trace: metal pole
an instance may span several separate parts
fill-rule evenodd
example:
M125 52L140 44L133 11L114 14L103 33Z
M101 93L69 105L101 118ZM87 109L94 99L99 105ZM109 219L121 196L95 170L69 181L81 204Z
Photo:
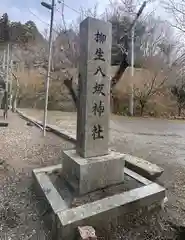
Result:
M130 94L129 111L131 116L133 116L134 102L134 92L133 88L134 74L134 39L135 27L134 25L132 29L131 44L131 79Z
M5 67L6 57L6 50L4 50L3 61L3 71L5 71Z
M7 118L8 114L8 90L9 74L9 59L10 55L9 57L10 53L9 54L10 50L10 46L8 42L7 51L7 56L6 60L7 58L6 67L6 73L5 88L6 86L5 93L5 105L4 114L4 118Z
M44 115L43 124L43 134L45 137L46 133L46 127L47 115L48 99L49 86L50 78L51 61L52 55L52 40L53 26L54 12L55 0L52 0L51 17L50 23L50 27L49 44L49 51L48 62L47 77L46 84L45 101Z
M8 43L7 52L7 57L6 70L6 91L8 91L8 87L9 75L9 56L10 58L9 53L10 47Z
M135 27L136 23L138 19L142 13L144 9L146 6L146 1L144 1L142 5L137 13L137 14L135 18L130 26L129 30L127 31L130 32L131 30L131 78L132 82L131 80L130 92L129 107L129 112L131 116L133 116L134 104L134 91L133 87L134 69L134 43ZM120 40L124 39L124 36L120 39Z
M10 109L12 109L12 74L10 74L10 92L9 90L10 94L9 103ZM12 59L10 62L10 67L12 73L13 68L12 70L13 63Z

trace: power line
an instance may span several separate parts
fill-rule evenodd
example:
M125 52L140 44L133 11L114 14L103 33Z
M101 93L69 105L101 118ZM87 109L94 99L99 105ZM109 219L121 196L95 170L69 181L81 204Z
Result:
M79 14L81 14L80 11L77 10L71 7L65 3L62 3L63 5L75 12ZM61 3L61 2L60 1L60 3Z
M56 8L56 12L57 10L61 15L64 28L65 33L66 32L66 28L67 30L66 25L64 14L64 8L65 4L64 6L64 0L62 0L61 5L62 3L61 8L61 12L60 10Z
M41 22L49 26L50 26L50 24L43 20L34 13L28 8L27 8L30 13L34 16Z
M62 13L60 9L56 8L54 9L62 15L62 18L63 22L65 29L66 27L66 25L64 19L64 6L70 9L80 15L81 14L80 11L77 10L71 7L65 3L64 4L64 0L61 2L61 1L58 3L62 3L63 6L62 11ZM28 6L27 9L29 12L30 13L35 17L41 22L49 27L51 25L45 21L38 16L38 15L31 11L31 10ZM53 31L58 34L58 31L57 30L53 28ZM56 21L54 22L57 24L58 24Z
M49 27L50 27L50 24L43 20L34 13L28 8L27 8L30 13L34 16L41 22ZM53 28L53 31L58 34L58 31Z

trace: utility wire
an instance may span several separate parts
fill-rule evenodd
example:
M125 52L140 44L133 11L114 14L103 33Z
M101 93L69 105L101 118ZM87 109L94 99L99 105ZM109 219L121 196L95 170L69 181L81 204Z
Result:
M59 3L62 3L62 12L60 9L56 8L54 9L61 14L64 27L64 28L66 32L66 26L64 18L64 6L79 14L80 16L80 12L77 10L64 3L64 1L63 1ZM31 10L28 6L27 9L29 12L30 13L35 17L41 22L49 27L51 25L45 21L38 16L38 15L31 11ZM58 33L58 31L57 30L53 28L53 30L57 35ZM56 24L56 21L55 22Z
M50 27L50 24L43 20L34 13L28 8L27 8L30 13L34 16L41 22L49 27ZM57 35L58 33L58 31L57 30L53 28L53 30Z
M64 6L64 0L63 0L61 4L63 5L61 5L62 11L61 11L58 9L55 10L61 14L61 15L64 28L65 33L67 30L65 19L64 14L64 8L65 4Z
M49 26L50 26L50 24L43 20L34 13L28 8L26 9L41 22Z
M80 11L77 10L71 7L62 1L58 2L61 3L63 2L63 5L75 12L79 14L81 14Z

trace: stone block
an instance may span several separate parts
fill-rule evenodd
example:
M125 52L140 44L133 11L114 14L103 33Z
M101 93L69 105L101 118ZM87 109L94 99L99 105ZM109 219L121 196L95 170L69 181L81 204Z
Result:
M104 188L111 185L122 183L124 179L124 159L123 161L124 154L117 152L110 151L108 155L103 156L99 157L85 158L81 157L77 154L75 150L70 150L62 152L64 153L63 162L63 167L62 174L66 180L75 190L75 191L81 195L98 189Z
M44 173L42 168L40 172L37 170L33 170L33 176L35 180L35 188L38 196L39 195L41 196L39 197L45 198L46 202L48 202L54 213L55 213L58 211L64 210L68 208L68 206L64 200L62 198L56 189L53 185L47 174ZM46 173L49 169L47 166L45 169ZM56 169L57 171L57 168Z
M88 203L84 205L64 211L57 213L58 220L56 221L59 223L58 228L58 240L60 237L65 240L74 239L73 236L75 236L76 228L79 226L89 225L94 227L99 228L107 222L121 215L129 213L141 208L146 207L159 202L165 198L165 189L157 184L152 182L152 184L131 190L132 191L125 192L108 197L94 202Z
M78 240L97 240L97 236L96 236L94 228L91 226L79 226L78 228L79 236L80 236Z
M61 194L52 182L49 176L52 170L52 172L58 171L59 166L57 165L50 168L46 167L47 168L37 169L33 170L33 174L35 182L34 186L36 187L37 195L38 197L43 196L47 202L47 205L51 206L52 211L49 215L47 219L48 223L48 229L51 228L52 234L53 239L57 240L61 239L66 240L71 240L76 239L77 232L77 228L83 226L93 226L97 231L103 228L107 230L107 227L110 222L115 223L118 216L123 215L127 218L127 217L131 218L126 214L132 213L137 210L143 207L147 209L147 207L152 205L159 204L165 200L165 189L159 185L151 182L128 169L124 168L125 175L127 175L132 178L144 184L144 186L142 186L107 197L74 207L70 207L68 204L68 200ZM47 223L45 217L43 222ZM60 195L60 199L56 194ZM56 201L56 197L60 201ZM71 191L71 188L68 189ZM51 191L47 190L50 189Z
M124 157L125 161L125 166L130 169L147 178L151 180L154 180L161 175L164 171L165 170L155 164L151 163L150 162L140 158L127 154L126 153Z

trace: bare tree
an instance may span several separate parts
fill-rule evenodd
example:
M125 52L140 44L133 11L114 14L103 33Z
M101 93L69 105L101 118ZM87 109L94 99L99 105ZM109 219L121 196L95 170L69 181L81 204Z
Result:
M178 115L179 116L180 116L182 112L182 108L183 110L185 106L185 54L181 54L176 61L174 75L173 73L174 80L171 84L171 91L172 93L175 97L177 105Z
M138 58L139 51L143 51L141 55L143 58L148 57L152 57L162 52L162 47L164 51L165 45L165 39L169 39L167 28L164 22L159 19L155 19L152 15L153 14L149 14L141 19L141 24L138 23L136 30L136 41L138 41L139 50L135 53ZM115 39L115 45L119 48L119 41L125 32L121 31L130 25L129 24L132 22L132 17L134 17L137 12L138 2L131 0L124 0L121 4L114 2L110 1L110 5L106 10L104 16L101 17L106 20L113 20L113 26L117 27L117 35ZM113 93L113 89L121 78L124 72L129 65L128 53L129 49L129 39L128 37L124 44L124 49L117 49L121 53L120 61L119 65L115 74L111 80L111 95L113 104L114 106L114 98L116 102L116 97ZM74 79L70 77L69 79L65 79L64 83L68 89L71 94L74 101L77 101L77 96L74 89L72 87L72 82ZM82 11L82 15L81 20L89 14L89 11L86 15ZM129 32L125 35L129 36ZM146 29L143 28L146 26ZM126 24L126 20L128 21Z
M140 114L142 117L145 108L148 102L151 98L153 96L160 93L166 82L168 78L168 76L167 69L163 69L159 66L162 64L164 65L164 64L159 57L155 57L155 61L152 59L146 58L146 63L143 70L143 78L141 82L134 85L134 88L135 98L138 102L140 106ZM154 64L155 64L155 68L153 68ZM161 64L158 63L160 62Z
M179 56L178 54L174 55L173 47L168 47L166 53L170 59L172 53L174 57L173 62L165 61L164 56L160 54L151 57L147 57L143 65L143 71L146 71L144 75L141 83L135 84L134 91L135 89L135 96L140 105L140 114L143 115L144 110L149 100L155 95L159 95L165 91L165 90L172 89L172 93L177 96L177 103L179 104L178 99L178 90L184 88L185 85L183 80L185 79L180 73L184 72L184 66L185 54L181 53ZM181 107L182 105L177 105Z
M178 116L181 116L182 110L185 106L185 81L183 78L181 84L175 85L172 87L171 91L172 93L176 98L178 110Z
M178 0L180 1L172 0L163 0L162 2L165 10L169 13L172 18L173 16L173 22L172 20L171 25L179 30L183 33L185 33L185 0Z

